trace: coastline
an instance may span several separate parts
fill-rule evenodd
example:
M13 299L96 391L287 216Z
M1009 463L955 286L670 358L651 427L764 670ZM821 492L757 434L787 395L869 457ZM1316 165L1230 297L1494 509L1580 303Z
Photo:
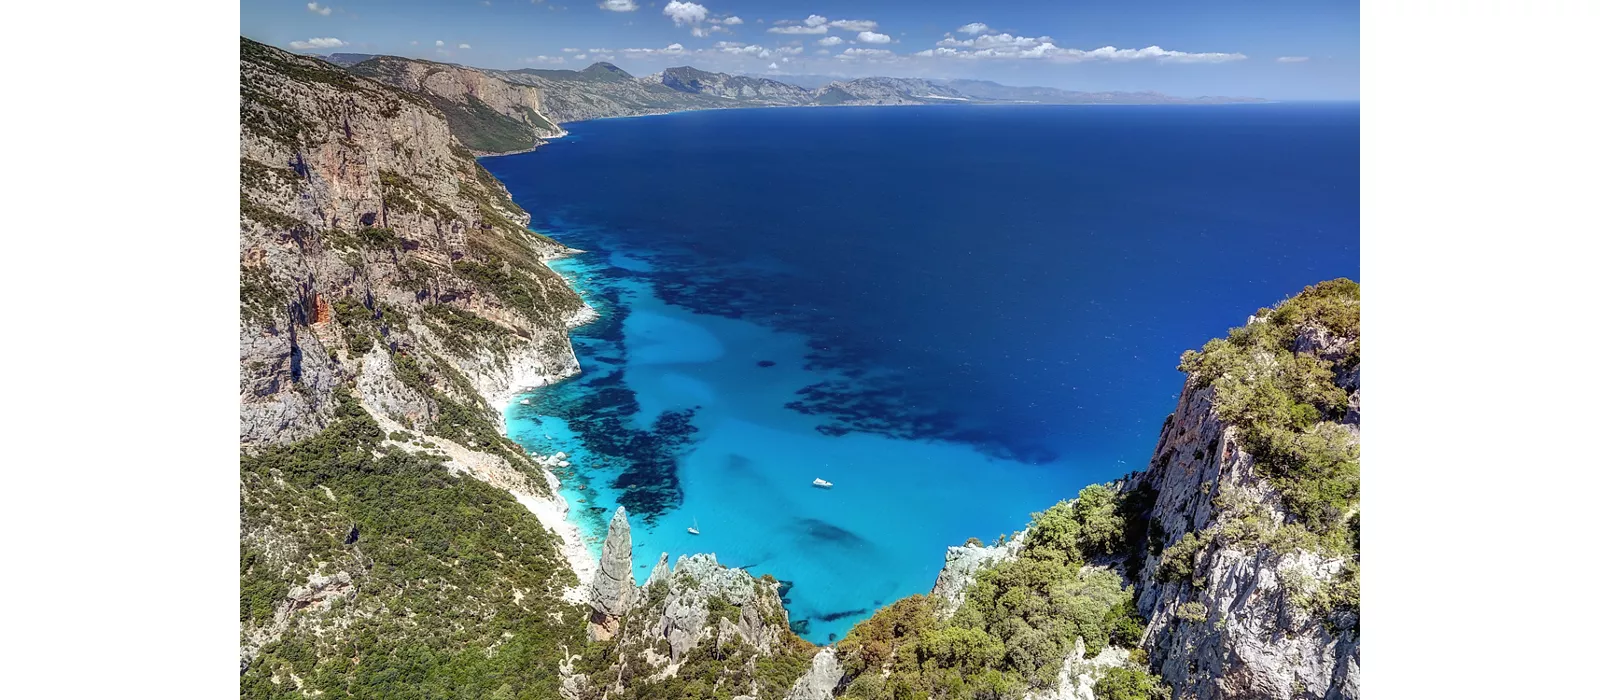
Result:
M561 482L549 469L547 463L555 457L528 452L546 481L550 494L548 498L517 489L506 490L536 517L542 525L556 534L562 543L559 549L578 579L579 585L563 592L563 598L575 604L585 603L584 592L598 570L599 562L585 544L582 532L569 517L570 505L561 493ZM496 409L496 427L502 436L509 438L506 415L526 387L544 387L574 376L582 371L569 340L568 349L574 373L552 376L543 371L541 363L513 375L511 384L493 398L490 405ZM581 310L566 320L566 332L598 319L600 314L585 302ZM573 249L569 253L542 261L547 266L551 260L579 254L585 251ZM563 274L562 278L581 297L581 291Z

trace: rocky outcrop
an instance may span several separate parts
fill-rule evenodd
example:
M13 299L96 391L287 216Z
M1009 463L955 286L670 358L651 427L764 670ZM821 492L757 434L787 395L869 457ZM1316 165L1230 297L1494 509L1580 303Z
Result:
M942 611L947 614L959 608L965 597L966 589L975 579L979 571L1016 557L1020 553L1023 542L1023 535L1013 536L1003 544L987 546L975 542L947 548L944 565L939 574L932 590L932 595L943 599L948 603Z
M630 609L635 599L635 587L632 569L632 552L631 531L625 508L619 506L610 523L603 547L598 569L590 585L589 602L595 613L595 623L603 627L608 627Z
M661 73L651 75L639 79L641 83L660 85L679 92L747 102L753 105L798 105L811 103L813 96L812 91L770 79L710 72L684 66L667 69Z
M564 681L572 697L601 698L624 692L623 679L633 679L627 686L669 682L695 653L704 665L709 652L726 664L719 673L719 687L729 697L743 696L775 697L793 688L815 649L792 633L778 591L778 581L770 577L753 578L743 570L724 567L710 553L680 557L669 570L663 556L629 608L598 640L612 644L618 650L614 667L602 679L570 674ZM712 688L702 688L691 697L710 697ZM822 670L817 684L833 671Z
M831 83L816 91L818 102L824 104L874 105L899 105L970 101L959 92L944 85L921 79L906 78L869 77Z
M396 376L393 362L388 351L375 345L362 356L360 371L356 381L357 393L362 403L371 409L403 425L412 426L426 426L434 424L438 414L437 402L415 388L408 386Z
M844 675L844 670L839 663L835 650L830 646L818 652L813 658L811 664L785 697L785 700L827 700L832 697Z
M364 374L360 365L369 358L382 365L366 373L371 402L428 430L440 396L474 410L492 424L499 414L487 401L514 386L543 383L577 372L577 363L566 337L567 328L591 311L544 261L571 251L524 228L529 218L459 142L439 110L417 96L350 74L339 67L241 39L240 232L241 299L240 440L246 448L301 440L319 431L331 417L333 394Z
M500 79L478 70L457 65L380 55L350 66L351 73L373 79L420 96L440 110L450 124L455 134L466 146L482 153L503 153L534 148L546 139L562 136L566 133L542 112L541 94L537 88Z
M1047 691L1027 694L1027 700L1095 700L1093 689L1095 683L1107 669L1127 665L1130 655L1129 650L1111 646L1106 647L1094 657L1086 659L1086 648L1081 637L1075 640L1073 652L1066 659L1059 674L1055 687Z
M1180 395L1177 411L1164 424L1150 469L1131 478L1129 485L1149 484L1158 493L1151 517L1151 535L1159 537L1134 583L1139 611L1151 620L1144 645L1156 670L1175 690L1175 697L1208 700L1224 698L1359 698L1360 623L1353 613L1314 614L1306 601L1312 591L1328 586L1351 562L1295 546L1262 544L1258 538L1230 533L1278 529L1288 518L1280 496L1255 467L1255 459L1241 447L1239 429L1223 421L1215 411L1215 388L1199 388L1192 379ZM1176 545L1186 536L1203 535L1190 577L1161 576L1161 551ZM1352 342L1313 328L1296 341L1296 351L1335 361L1344 360ZM1335 376L1346 391L1359 391L1359 365ZM1338 428L1359 432L1359 410L1348 413ZM1231 528L1228 536L1203 536L1224 527Z

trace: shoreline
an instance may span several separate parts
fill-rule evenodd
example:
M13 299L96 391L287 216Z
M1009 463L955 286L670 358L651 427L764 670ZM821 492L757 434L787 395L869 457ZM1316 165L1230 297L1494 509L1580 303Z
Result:
M561 493L561 482L545 463L554 457L547 455L539 455L522 448L538 466L551 495L547 498L513 489L507 491L545 527L554 532L561 541L560 551L579 580L579 586L563 592L563 598L575 604L585 603L584 591L599 569L599 561L585 544L582 530L570 519L571 505ZM526 387L546 387L582 373L582 369L567 335L574 373L553 377L539 369L530 369L511 376L512 383L492 399L490 406L496 409L496 427L501 435L515 442L509 435L506 414ZM565 334L576 328L599 319L599 314L585 300L582 309L566 320ZM542 261L548 267L549 261L584 253L572 248L570 253ZM562 279L581 297L581 292L563 274Z

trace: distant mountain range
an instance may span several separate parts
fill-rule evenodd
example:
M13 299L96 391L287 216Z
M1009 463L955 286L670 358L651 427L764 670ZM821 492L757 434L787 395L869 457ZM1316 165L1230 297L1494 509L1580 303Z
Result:
M769 77L710 72L685 65L638 78L611 63L599 62L582 69L485 69L392 56L337 52L322 58L353 73L417 94L442 111L463 143L481 153L501 153L528 149L564 133L558 124L607 117L647 115L691 110L775 106L820 106L962 104L1211 104L1265 102L1257 98L1216 97L1180 98L1153 92L1083 92L1044 87L1012 87L990 81L879 77L837 79L824 76L784 76L782 80Z

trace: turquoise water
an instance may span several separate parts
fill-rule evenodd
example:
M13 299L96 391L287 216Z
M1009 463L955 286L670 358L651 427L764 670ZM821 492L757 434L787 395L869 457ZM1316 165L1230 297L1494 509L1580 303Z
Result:
M632 517L636 579L642 583L659 556L712 552L721 562L794 584L785 591L791 617L805 637L822 643L843 636L850 625L897 598L928 591L942 565L944 548L975 535L989 541L1026 523L1030 510L1040 510L1081 486L1081 477L1056 465L1032 465L996 458L966 444L898 439L871 433L826 434L817 430L829 420L785 408L797 392L820 381L842 378L824 369L807 369L807 339L746 321L699 314L663 303L645 282L627 274L650 267L627 256L587 254L553 263L598 309L614 318L618 301L628 307L617 333L604 322L577 330L573 338L586 374L559 386L529 395L533 405L512 404L506 418L511 437L539 454L565 451L573 467L558 471L572 514L598 557L607 524L622 492L609 483L616 475L615 460L587 449L580 430L564 417L574 396L595 397L620 380L638 402L631 425L646 429L664 415L692 411L694 431L685 444L672 451L682 503L650 518ZM830 490L811 485L819 477L834 483ZM686 532L697 524L700 536Z
M526 154L481 161L533 216L532 228L588 252L556 263L602 317L573 333L583 375L529 395L531 405L507 409L510 436L538 453L568 452L572 466L558 471L576 520L597 554L608 517L620 503L632 514L636 578L642 582L660 554L715 553L723 563L783 579L791 618L805 638L825 644L885 603L931 588L948 546L1014 532L1036 512L1093 484L1143 467L1182 384L1176 358L1306 284L1359 272L1359 110L1353 105L1253 105L1233 107L918 107L725 111L571 124L571 136ZM835 482L831 491L810 486L817 477Z

